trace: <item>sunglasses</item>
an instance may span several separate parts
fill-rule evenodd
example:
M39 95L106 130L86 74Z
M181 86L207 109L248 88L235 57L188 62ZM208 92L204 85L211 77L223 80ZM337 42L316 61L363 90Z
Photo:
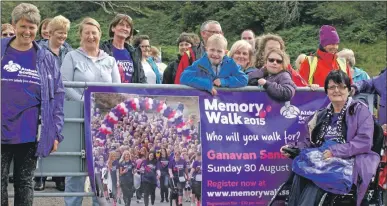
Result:
M14 33L2 33L2 37L11 37L15 35Z
M283 60L271 58L268 58L268 60L271 64L272 63L276 62L278 64L282 64Z

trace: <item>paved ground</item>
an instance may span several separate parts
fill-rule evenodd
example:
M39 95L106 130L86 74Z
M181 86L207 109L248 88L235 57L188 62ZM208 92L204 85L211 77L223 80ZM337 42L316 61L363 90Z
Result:
M33 205L36 206L60 206L65 205L63 197L55 197L41 198L35 197ZM57 192L59 191L55 189L55 183L53 182L47 181L46 184L46 188L44 192ZM160 193L158 189L156 191L156 197L155 206L168 206L171 204L167 203L160 203ZM90 197L85 197L83 201L83 202L82 206L91 206L92 202ZM136 203L136 199L132 199L132 203L131 206L144 206L144 203ZM11 183L8 188L8 192L13 191L13 186ZM12 206L14 202L13 200L15 199L11 198L9 200L9 205ZM182 205L186 206L190 206L190 203L185 203ZM122 204L117 204L117 206L124 206L124 204L122 200ZM101 204L101 206L110 206L108 205L105 200L105 205Z

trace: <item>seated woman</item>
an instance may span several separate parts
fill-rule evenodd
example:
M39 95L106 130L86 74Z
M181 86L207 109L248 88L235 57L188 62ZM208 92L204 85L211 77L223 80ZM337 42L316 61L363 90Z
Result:
M380 160L379 155L371 150L373 139L374 124L372 115L366 105L348 96L351 90L349 77L342 70L334 70L329 73L325 81L324 89L331 102L327 107L316 112L308 123L309 134L303 143L298 143L298 148L301 149L301 155L307 148L318 148L329 141L333 141L337 143L328 146L326 150L323 150L323 155L322 159L326 161L332 158L337 158L342 161L353 159L354 161L352 176L352 181L357 187L357 206L361 205L371 179L375 173ZM308 206L317 205L326 191L332 192L335 188L325 188L316 180L307 179L300 175L296 174L293 180L288 206ZM286 147L295 147L289 144L282 147L281 152L285 155L289 155L284 151ZM300 159L296 158L293 163L297 162Z
M253 66L254 62L253 57L254 59L253 53L253 49L251 45L247 41L243 40L238 40L233 44L231 48L228 56L232 58L237 64L241 66L242 71L246 74L247 74L255 70L257 69Z

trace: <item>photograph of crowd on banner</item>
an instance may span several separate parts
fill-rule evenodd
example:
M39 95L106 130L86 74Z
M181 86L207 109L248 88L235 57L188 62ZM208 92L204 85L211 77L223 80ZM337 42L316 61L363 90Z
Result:
M100 202L104 202L108 205L114 205L118 204L129 205L132 199L138 203L146 200L146 205L155 203L156 190L162 202L176 201L177 205L200 202L201 192L201 159L200 120L198 97L186 96L152 96L118 93L91 93L91 127L95 188L96 194Z

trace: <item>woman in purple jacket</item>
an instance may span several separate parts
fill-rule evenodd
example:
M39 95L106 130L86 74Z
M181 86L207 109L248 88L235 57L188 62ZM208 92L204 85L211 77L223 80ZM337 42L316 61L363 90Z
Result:
M32 206L33 200L33 189L32 180L37 161L37 157L46 157L52 152L56 151L59 143L64 139L61 133L64 122L63 103L64 105L64 89L59 68L56 64L53 55L47 50L43 49L34 41L41 16L37 7L31 4L25 3L21 3L12 10L12 20L16 35L15 37L2 39L1 44L1 61L2 69L1 96L2 118L1 155L1 205L8 205L8 194L7 192L9 169L12 160L14 164L14 171L15 205Z
M357 206L361 205L366 192L371 179L375 173L380 160L380 156L371 150L373 140L374 124L373 118L367 106L360 101L354 100L348 96L351 90L349 77L342 70L334 70L329 73L325 81L324 89L331 102L327 107L316 112L308 123L309 134L303 143L298 143L298 148L301 149L315 147L319 147L325 142L329 140L337 142L337 144L331 145L323 153L323 159L326 160L333 157L344 159L354 158L353 172L352 175L353 182L357 187ZM317 205L325 192L323 188L318 187L314 182L301 176L296 174L292 183L288 206L310 206ZM286 145L281 148L281 152L285 155L289 156L284 150L285 147L296 147L293 145Z

